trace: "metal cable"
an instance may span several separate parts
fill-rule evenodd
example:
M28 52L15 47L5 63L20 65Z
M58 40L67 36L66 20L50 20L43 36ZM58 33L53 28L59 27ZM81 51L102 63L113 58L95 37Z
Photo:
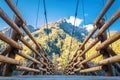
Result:
M39 11L40 5L40 0L38 0L38 4L37 13L36 22L36 26L35 24L37 30L38 21L39 17L38 19L39 15Z
M46 4L45 0L43 0L44 11L45 21L47 29L48 39L48 43L50 41L49 37L48 24L47 14L46 9ZM46 47L49 49L49 46Z
M43 0L44 9L44 13L46 24L47 30L48 28L48 24L47 26L48 22L47 17L46 6L45 0Z
M84 12L85 14L84 5L84 1L82 0L82 4L83 16L83 20L84 18L83 23L83 27L85 24L85 20L86 22L85 17Z
M76 24L76 19L78 12L79 0L77 0L76 5L75 15L74 24L71 36L70 46L68 56L68 61L69 63L70 52L72 44L73 39L72 41L74 35Z

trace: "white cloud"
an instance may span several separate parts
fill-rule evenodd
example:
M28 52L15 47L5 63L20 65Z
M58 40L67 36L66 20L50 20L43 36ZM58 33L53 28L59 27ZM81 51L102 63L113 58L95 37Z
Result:
M85 27L88 32L90 32L93 28L93 24L90 24L82 26Z
M76 19L75 25L74 23L75 17L74 16L70 16L70 18L65 20L69 23L70 23L75 26L79 26L83 21L83 19L77 18Z

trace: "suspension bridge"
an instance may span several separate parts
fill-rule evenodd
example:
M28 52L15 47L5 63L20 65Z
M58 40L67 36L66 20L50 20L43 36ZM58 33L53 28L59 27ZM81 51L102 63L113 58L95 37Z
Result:
M95 80L99 79L100 80L120 80L120 78L118 77L113 77L115 72L113 69L113 66L119 73L120 71L120 55L116 54L114 50L110 46L111 44L119 39L120 39L120 31L117 32L108 38L107 39L107 35L106 30L114 23L120 18L120 9L117 10L106 23L103 18L103 17L112 5L116 0L107 0L107 2L94 22L93 26L95 27L92 30L85 39L81 45L78 45L79 47L75 52L72 59L71 59L67 65L64 69L62 73L61 72L62 75L57 75L58 73L58 72L55 65L53 64L51 60L48 56L43 46L36 41L36 40L27 28L26 26L27 24L21 14L13 3L12 0L5 0L8 5L14 13L15 14L15 18L14 21L10 19L8 15L4 11L1 7L0 10L0 18L2 18L13 30L11 34L11 37L6 36L4 33L0 32L0 40L1 40L7 43L8 45L5 50L1 53L0 54L0 78L1 80L6 79L16 79L14 80L21 79L28 79L28 78L32 80L37 79L46 79L44 80L60 79L77 80L75 79ZM22 62L15 59L16 54L20 55L22 57L31 61L33 62L27 66L22 66L23 63ZM101 55L103 56L103 60L98 62L97 65L98 66L90 66L88 63L88 62L97 57ZM23 48L20 42L24 44L26 46L32 51L34 52L34 57L32 57L22 52ZM87 58L85 56L86 52L87 52L98 43L98 42L102 43L94 49L97 51L97 52ZM20 28L22 28L33 42L36 46L37 47L32 47L24 38L25 35L23 33ZM22 71L24 72L16 77L11 75L13 72L15 68L18 71ZM85 47L85 44L87 44L88 40L95 34L93 42L87 47ZM96 72L96 71L100 71L101 70L105 71L105 75L104 77L100 77ZM48 23L47 18L45 0L44 1L44 11L46 22L46 27ZM75 14L75 19L77 16L78 2L77 2ZM89 73L93 76L84 76L88 73ZM27 75L29 74L27 73L32 72L32 76ZM73 28L72 34L74 34L74 30ZM40 49L43 52L39 52ZM10 77L5 77L5 76L9 76ZM72 40L71 38L71 42L72 44ZM56 75L58 76L52 76L55 75ZM74 23L75 25L75 20ZM97 31L96 33L94 32ZM112 77L107 77L110 76Z

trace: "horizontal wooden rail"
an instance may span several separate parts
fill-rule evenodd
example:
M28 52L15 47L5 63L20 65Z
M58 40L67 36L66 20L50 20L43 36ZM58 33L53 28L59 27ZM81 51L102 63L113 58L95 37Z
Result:
M30 68L22 66L16 66L16 69L21 71L25 71L38 72L39 74L40 70L38 69Z
M107 4L106 5L103 9L98 17L94 23L94 24L95 27L93 29L84 41L80 47L80 49L83 47L90 38L94 33L97 29L97 27L95 25L97 24L104 15L108 10L111 6L115 0L108 0Z
M83 43L82 44L79 49L81 49L86 43L94 33L97 29L97 27L96 25L93 29L88 35L85 39Z
M81 52L83 53L80 53L79 57L83 56L87 51L88 51L95 45L99 42L99 41L98 37L96 40L95 38L95 42L94 40L84 51Z
M18 52L17 54L21 56L34 62L35 63L40 64L40 62L34 58L33 58L30 56L26 54L22 53L22 51Z
M38 44L37 41L35 39L27 28L25 24L22 25L22 27L27 34L30 38L35 43L38 48L41 49L41 47L40 46L41 44L40 43ZM41 57L44 57L45 58L43 55L43 54L41 54ZM39 45L40 44L40 45Z
M114 2L116 0L108 0L107 4L105 6L100 14L94 23L95 26L105 14Z
M40 67L39 70L42 71L48 71L45 69Z
M28 48L34 52L36 52L34 53L41 57L41 54L30 45L22 36L20 39L20 40L23 44L27 46Z
M77 62L72 65L75 66L81 63L80 62L80 61Z
M120 37L120 32L118 32L116 33L108 39L101 44L101 45L96 48L97 49L99 50L104 48L111 43L119 39ZM101 55L102 54L98 52L94 54L89 57L81 62L79 61L76 63L74 63L74 66L78 64L80 64L80 65L85 63Z
M113 23L120 17L120 9L118 9L118 11L105 23L99 31L95 36L96 39L99 35L100 35Z
M114 42L119 39L120 39L120 31L117 32L112 36L106 40L100 45L95 49L98 51L102 49L105 48L110 44Z
M80 73L84 73L97 71L102 70L102 66L98 66L96 67L92 67L87 69L81 70L80 69Z
M6 2L9 6L14 12L16 15L17 13L17 16L21 21L25 23L25 22L21 15L14 4L13 4L11 0L5 0Z
M79 63L82 64L83 64L87 62L92 60L93 59L94 59L102 54L100 52L96 52L98 53L92 54L92 55L81 62Z
M21 36L20 41L30 49L37 55L41 57L41 54L36 50L27 42L25 41L23 37L22 38ZM44 62L40 60L40 63L45 64Z
M98 65L102 65L109 64L116 62L120 62L120 55L116 55L116 56L111 57L103 60L97 63Z
M36 50L28 43L27 43L21 36L20 41L24 44L36 54L40 56L41 58L41 54ZM39 59L40 63L47 66L48 64L43 61L40 59L40 61Z
M24 35L20 30L16 24L6 15L4 11L0 8L0 17L12 28L22 36L24 36Z
M108 10L114 2L116 0L108 0L107 4L106 5L103 9L100 14L96 20L93 25L94 25L94 28L93 29L88 35L85 39L81 46L76 50L75 55L77 54L78 50L80 50L86 43L95 32L96 31L98 27L96 25L104 15ZM72 58L72 60L73 60L73 59Z
M44 61L42 57L39 61L44 65L48 66L47 67L47 69L49 64L45 62Z
M34 37L33 37L28 29L27 29L25 20L23 18L20 13L12 2L11 0L5 0L6 2L13 11L19 18L23 23L22 27L27 34L30 38L36 45L40 50L41 48L44 53L45 54L46 54L45 50L43 48L40 43L38 44ZM41 56L42 57L50 61L52 60L49 59L44 57L42 53ZM40 45L39 46L39 44L40 44Z
M74 69L74 72L80 71L82 69L80 68L76 68L78 69Z
M102 70L102 66L108 64L115 63L116 62L120 62L120 55L116 55L116 56L111 57L103 60L97 63L99 66L95 67L87 68L89 69L80 70L81 73L92 72ZM77 71L78 71L78 70L77 69Z
M104 60L98 63L100 65L112 63L112 61L115 62L120 61L120 57L117 55L116 57L112 57ZM94 54L87 58L81 62L79 61L76 63L74 63L74 66L80 64L80 65L85 63L101 55L102 54L98 52ZM108 40L108 41L109 44L117 40L120 38L120 32L115 33L112 37L111 36ZM101 70L101 68L95 67L93 68L89 68L81 71L81 73L90 72L94 71ZM107 40L105 41L101 44L102 46L103 47L99 46L97 47L101 47L99 50L104 47L106 47L106 45L107 44L108 45L106 42L107 42ZM76 71L80 70L80 68L79 68L77 69L73 70ZM103 45L105 42L106 44L104 45ZM112 40L111 41L111 39L112 39ZM109 47L108 46L108 48L109 48Z
M25 71L21 74L23 75L27 75L29 72L30 71ZM32 68L33 67L34 63L33 62L27 67Z
M1 32L0 33L0 39L7 43L11 46L15 48L23 50L21 49L23 49L21 45L20 47L20 45L10 38L6 36L6 35Z
M6 63L18 65L22 65L22 62L19 61L5 56L0 55L0 62L5 62Z

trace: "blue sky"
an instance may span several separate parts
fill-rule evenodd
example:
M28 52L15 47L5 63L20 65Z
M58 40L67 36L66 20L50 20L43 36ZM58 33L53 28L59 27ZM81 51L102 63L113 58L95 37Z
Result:
M71 20L69 19L71 16L74 17L76 6L76 1L78 0L46 0L46 6L48 22L54 22L60 19L60 18L64 18L68 20ZM38 24L39 25L35 26L36 22L37 12L38 2L39 0L18 0L18 4L17 7L21 14L24 18L26 21L28 25L32 25L33 26L37 28L44 24L45 24L44 11L43 4L43 0L40 0L39 11ZM83 24L83 21L85 21L85 24L83 25L88 25L93 24L96 19L100 13L103 8L103 2L101 1L104 1L105 4L108 0L82 0L84 1L84 15L83 13L82 3L81 0L79 0L78 14L77 18L79 19L77 20L83 20L80 23L80 28ZM111 7L107 13L106 14L107 18L106 22L120 7L120 0L115 0L114 4ZM14 14L5 2L4 0L0 0L0 6L9 17L13 20L13 16ZM116 31L120 30L120 19L118 19L110 28L110 30L115 31ZM6 27L8 26L0 17L0 30L1 30ZM12 0L14 4L15 4L17 0ZM83 16L83 14L85 17L85 20Z

